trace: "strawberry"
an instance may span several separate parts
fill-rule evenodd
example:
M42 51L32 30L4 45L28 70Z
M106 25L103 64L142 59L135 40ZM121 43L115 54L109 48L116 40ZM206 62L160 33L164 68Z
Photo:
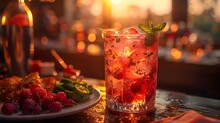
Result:
M56 101L52 102L49 106L49 111L52 112L58 112L62 110L63 105L58 101Z
M18 108L16 104L12 102L7 102L5 103L4 103L1 109L2 113L5 115L11 115L19 110L18 109Z

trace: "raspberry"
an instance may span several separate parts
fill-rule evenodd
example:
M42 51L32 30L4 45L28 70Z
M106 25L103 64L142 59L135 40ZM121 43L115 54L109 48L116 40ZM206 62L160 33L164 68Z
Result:
M55 94L53 93L48 93L45 97L43 101L42 105L44 109L48 109L48 107L55 99Z
M33 107L33 114L39 114L43 111L41 106L40 105L36 105L34 106Z
M19 110L16 109L18 109L17 105L15 103L11 102L6 102L5 104L4 102L3 108L2 106L1 110L4 115L11 115Z
M47 94L47 91L45 89L41 88L36 88L36 89L33 94L33 97L36 102L40 104L42 104L43 99L44 99Z
M64 102L63 103L64 107L70 107L76 105L75 101L74 101L71 99L66 99L62 101Z
M38 88L43 88L38 84L33 84L30 88L31 92L34 93L34 91Z
M123 71L120 69L118 70L114 73L114 77L117 79L122 79L124 75Z
M61 102L62 104L63 100L65 100L67 96L66 95L64 92L61 91L57 93L55 97L55 100Z
M30 99L26 99L23 103L21 109L23 114L27 115L28 114L32 114L34 106L36 105L36 102L34 100Z
M137 94L141 92L142 90L142 84L139 82L135 82L131 84L130 89L132 93Z
M30 89L22 89L20 93L20 100L23 100L24 102L24 100L32 98L32 93Z
M57 112L61 111L63 106L62 105L60 102L56 101L52 102L49 106L49 111L52 112Z

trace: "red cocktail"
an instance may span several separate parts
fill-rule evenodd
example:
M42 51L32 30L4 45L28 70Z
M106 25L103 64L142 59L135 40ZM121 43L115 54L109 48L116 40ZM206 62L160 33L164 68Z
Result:
M129 28L120 32L112 30L105 30L103 34L104 39L105 59L105 69L106 91L106 103L107 107L113 110L122 112L135 113L145 112L154 109L155 97L157 81L158 59L158 33L151 34L139 32L137 28Z

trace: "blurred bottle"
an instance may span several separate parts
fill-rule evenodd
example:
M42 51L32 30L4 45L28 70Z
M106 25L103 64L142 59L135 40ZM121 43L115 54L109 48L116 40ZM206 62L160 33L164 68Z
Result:
M28 60L33 56L34 50L33 29L33 19L32 14L30 10L25 3L24 0L12 0L6 7L2 15L2 40L3 44L4 54L5 61L9 70L10 75L16 75L22 77L28 74Z

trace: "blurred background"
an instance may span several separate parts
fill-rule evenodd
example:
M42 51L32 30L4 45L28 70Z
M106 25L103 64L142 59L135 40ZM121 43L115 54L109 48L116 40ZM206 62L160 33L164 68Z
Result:
M55 69L62 72L63 68L51 54L49 50L55 49L67 64L72 64L75 68L80 69L85 77L90 77L100 79L104 79L104 63L103 42L101 36L100 28L111 28L122 29L126 27L136 25L140 23L147 23L149 20L156 24L165 21L167 25L160 35L159 58L158 88L172 90L205 97L220 99L219 88L220 90L220 4L220 0L134 0L50 0L25 0L26 3L30 9L33 15L34 25L34 35L35 49L33 59L45 61L51 61L55 63ZM0 18L4 9L11 0L1 0L0 7ZM3 53L2 39L0 42L0 63L5 63Z

